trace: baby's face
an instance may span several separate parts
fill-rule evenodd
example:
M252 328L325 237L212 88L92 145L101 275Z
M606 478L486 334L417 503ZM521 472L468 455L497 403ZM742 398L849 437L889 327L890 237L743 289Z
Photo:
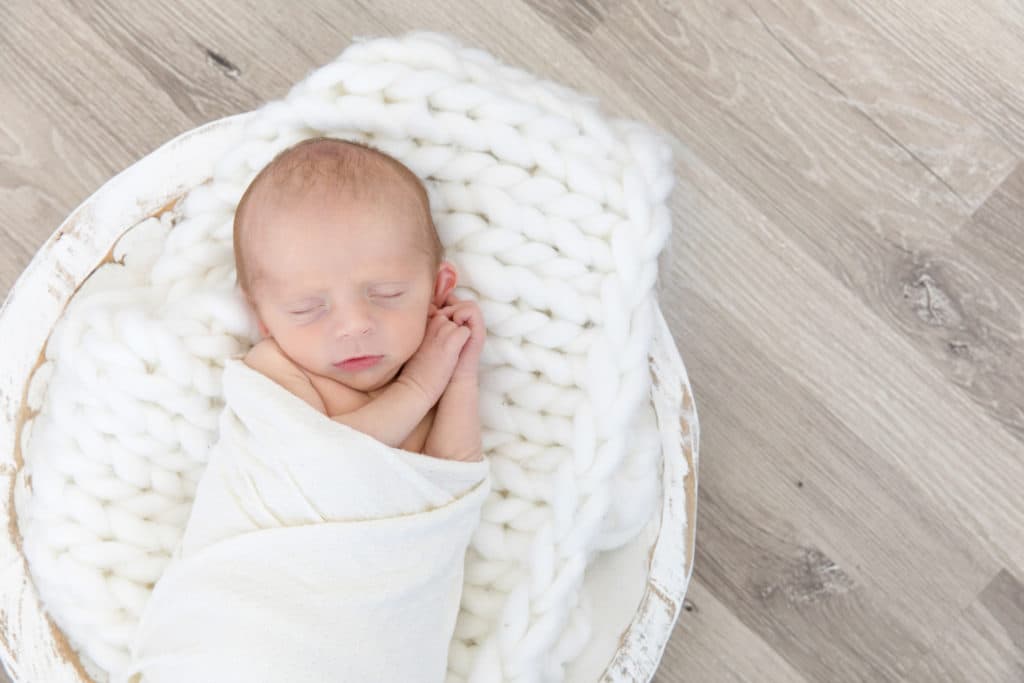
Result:
M423 219L392 201L374 205L321 198L267 208L261 212L262 230L248 253L259 262L260 277L251 291L262 334L273 337L285 353L308 372L327 377L364 392L376 390L389 383L418 348L425 333L435 281L428 255L416 246L422 237L414 221ZM341 367L343 360L363 356L383 356L374 366L359 369Z

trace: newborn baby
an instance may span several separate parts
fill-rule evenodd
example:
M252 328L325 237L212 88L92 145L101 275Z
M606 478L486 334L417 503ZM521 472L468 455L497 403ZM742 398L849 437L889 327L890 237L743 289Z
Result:
M183 681L443 681L461 600L466 552L490 490L490 462L482 457L478 410L478 365L486 328L477 305L452 297L457 272L443 257L423 185L410 170L377 150L345 141L319 138L302 142L278 154L254 179L239 202L234 225L238 280L263 336L241 360L224 364L224 409L181 541L148 599L131 646L131 661L113 682L179 683Z
M427 194L419 178L404 165L380 151L358 143L329 138L312 138L298 143L278 154L253 180L239 202L234 221L234 248L239 286L257 320L262 338L242 360L328 416L388 445L444 459L476 461L482 458L478 405L478 368L486 331L478 304L452 295L458 276L453 264L443 259L443 248L432 221Z

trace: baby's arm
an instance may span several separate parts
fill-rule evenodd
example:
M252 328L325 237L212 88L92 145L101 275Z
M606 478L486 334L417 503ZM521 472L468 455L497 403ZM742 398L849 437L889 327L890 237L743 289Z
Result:
M329 416L334 420L373 437L379 441L393 447L399 447L422 420L433 404L427 393L398 377L370 402L358 409L344 414Z
M425 454L449 460L478 461L482 459L482 445L479 415L479 387L475 378L452 379L438 404L433 424L423 449Z
M470 328L470 338L462 349L448 385L439 401L433 424L424 446L424 453L436 457L453 460L478 461L483 458L481 430L479 416L479 359L486 336L485 323L479 306L471 300L462 300L451 293L438 315L449 317L455 323Z

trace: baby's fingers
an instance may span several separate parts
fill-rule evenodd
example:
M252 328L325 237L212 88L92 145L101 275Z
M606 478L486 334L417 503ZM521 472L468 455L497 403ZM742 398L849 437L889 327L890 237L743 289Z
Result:
M458 324L462 324L467 320L471 313L471 309L468 307L462 306L460 307L453 307L452 316L451 315L453 321Z
M461 324L471 318L477 308L471 303L461 302L458 304L446 306L438 311L443 315L449 318L457 324Z
M478 307L474 306L465 306L458 314L456 321L461 324L466 323L475 331L482 331L484 324L482 313Z
M449 321L443 316L439 315L435 315L428 320L427 329L427 333L436 334L442 329L444 324Z
M466 327L452 324L451 330L450 330L446 340L456 352L462 349L462 348L471 336L470 330Z

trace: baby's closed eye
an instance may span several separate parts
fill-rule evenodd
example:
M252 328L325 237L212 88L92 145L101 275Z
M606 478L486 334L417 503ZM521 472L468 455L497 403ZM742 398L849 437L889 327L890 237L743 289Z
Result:
M326 304L321 303L314 305L306 306L289 312L295 315L304 315L316 312L317 311L326 308ZM404 295L404 292L396 292L398 293L380 294L371 294L370 297L377 300L394 300Z

